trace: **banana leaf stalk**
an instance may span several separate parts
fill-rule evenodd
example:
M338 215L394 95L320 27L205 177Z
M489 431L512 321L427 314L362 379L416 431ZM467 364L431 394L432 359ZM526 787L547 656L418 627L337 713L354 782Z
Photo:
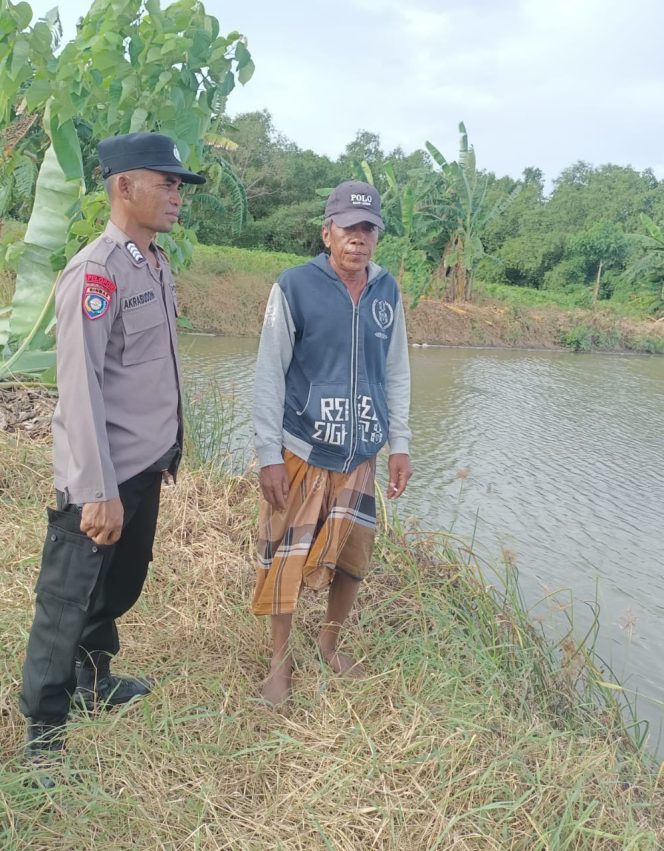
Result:
M50 331L54 323L54 279L56 272L52 264L52 258L63 250L70 229L72 212L85 192L81 152L75 129L71 119L60 126L47 110L44 123L52 143L45 153L37 181L35 199L18 265L15 293L9 310L0 313L0 349L5 349L5 360L0 359L0 380L28 373L42 372L55 365L54 339Z

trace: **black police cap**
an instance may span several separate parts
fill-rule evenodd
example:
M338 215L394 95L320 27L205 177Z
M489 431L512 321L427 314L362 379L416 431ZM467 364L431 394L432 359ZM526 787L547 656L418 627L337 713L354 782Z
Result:
M186 183L199 184L205 183L205 178L183 167L175 141L168 136L156 133L134 133L111 137L100 141L98 148L102 175L104 179L118 173L140 169L154 170L177 175Z

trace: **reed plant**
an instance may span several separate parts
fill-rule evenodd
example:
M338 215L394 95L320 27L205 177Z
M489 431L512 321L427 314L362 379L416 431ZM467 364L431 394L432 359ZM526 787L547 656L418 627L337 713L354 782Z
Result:
M2 442L0 545L5 556L0 571L0 744L4 764L0 772L0 846L7 851L58 849L65 851L299 849L430 849L556 851L575 849L658 849L664 845L664 798L654 765L629 735L617 704L584 654L561 654L529 623L513 571L498 571L492 579L464 542L447 535L431 537L382 522L372 570L343 640L346 647L363 659L369 675L362 681L341 680L322 666L315 651L315 636L325 608L322 598L305 592L296 617L294 696L287 713L272 712L255 698L269 659L268 623L249 614L258 488L248 476L224 477L187 463L175 488L165 488L153 569L143 596L121 625L122 652L115 669L157 677L151 697L114 713L73 717L61 782L52 794L31 788L20 758L23 723L15 705L44 527L43 505L50 500L49 448L15 440Z
M183 412L185 424L185 448L189 466L220 475L232 475L244 470L249 462L249 446L241 439L240 416L234 395L223 392L218 381L211 374L197 377L190 377L183 387Z

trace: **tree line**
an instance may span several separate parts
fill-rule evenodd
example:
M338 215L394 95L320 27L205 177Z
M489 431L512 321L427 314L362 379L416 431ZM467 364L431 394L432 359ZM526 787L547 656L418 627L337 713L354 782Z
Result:
M231 145L222 155L245 187L248 214L240 229L222 202L216 214L192 218L200 242L312 255L321 250L320 223L324 202L320 191L348 178L370 179L383 193L388 232L379 245L378 259L399 275L413 296L470 297L474 280L487 285L519 286L567 295L570 303L584 306L608 300L626 302L641 310L655 312L664 308L664 181L659 181L651 169L640 172L631 167L608 164L596 166L580 161L563 170L546 193L543 172L535 166L525 168L520 178L499 177L478 167L463 124L456 160L447 159L432 143L407 155L401 148L385 152L378 134L361 129L337 159L302 149L277 131L268 110L243 114L227 120L224 131ZM455 280L454 267L459 264L459 252L464 252L471 283Z
M575 163L563 171L546 193L542 171L531 165L519 178L499 177L479 166L464 124L459 125L456 146L450 138L407 154L400 148L385 152L378 134L361 129L336 160L301 148L278 132L267 109L230 118L225 105L236 81L247 83L254 68L242 34L220 35L219 24L196 0L179 0L163 11L157 0L146 6L139 0L98 0L78 25L76 37L63 48L57 9L34 23L28 3L0 0L0 216L29 222L25 242L0 247L0 260L17 266L17 283L12 305L0 309L0 349L7 355L42 322L30 346L48 345L52 329L52 309L45 305L57 271L77 250L97 235L105 218L106 201L97 168L96 145L100 138L111 133L156 129L174 136L189 167L206 173L207 186L186 197L182 226L163 241L176 266L191 258L192 241L312 255L321 250L320 231L325 194L340 181L354 177L374 182L383 196L387 232L378 245L377 260L395 273L414 304L421 297L472 299L477 288L520 287L563 296L568 304L620 303L655 314L664 310L664 184L649 170L639 172L627 166ZM442 152L454 147L454 158Z

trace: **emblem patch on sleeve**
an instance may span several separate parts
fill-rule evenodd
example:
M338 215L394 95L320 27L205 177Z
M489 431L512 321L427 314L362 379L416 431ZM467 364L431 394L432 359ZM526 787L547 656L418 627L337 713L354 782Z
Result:
M90 273L85 274L85 284L82 299L82 307L84 315L91 320L99 319L105 315L109 308L111 303L113 294L116 290L116 286L114 282L103 276Z

